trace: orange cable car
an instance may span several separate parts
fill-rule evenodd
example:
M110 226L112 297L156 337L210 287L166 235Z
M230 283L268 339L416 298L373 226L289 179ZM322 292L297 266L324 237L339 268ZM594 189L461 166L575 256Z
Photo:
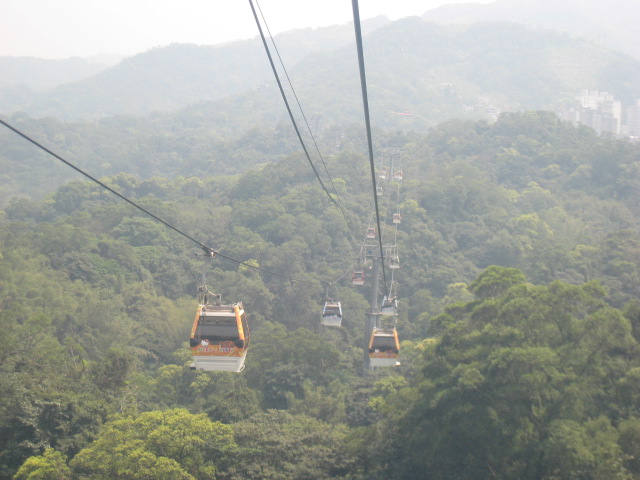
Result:
M249 343L249 330L244 309L241 302L230 305L211 304L205 301L199 304L195 317L189 340L193 358L192 369L211 371L221 371L240 372L244 369L244 365Z
M369 363L371 367L393 367L399 365L398 359L400 347L396 329L388 329L374 328L371 335L369 345Z

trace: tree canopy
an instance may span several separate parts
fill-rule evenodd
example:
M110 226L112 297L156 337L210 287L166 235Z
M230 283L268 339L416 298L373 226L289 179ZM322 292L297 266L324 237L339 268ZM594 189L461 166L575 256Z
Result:
M350 274L373 207L367 160L350 141L326 161L352 227L327 198L299 155L293 154L241 174L144 178L127 172L103 180L176 227L242 264L220 257L203 261L200 247L85 181L71 181L42 200L14 198L0 216L0 478L333 478L356 479L421 478L640 479L637 342L640 335L637 163L640 159L639 146L568 125L545 111L504 114L494 123L451 120L422 135L380 132L379 145L399 142L398 161L405 173L399 204L403 219L396 237L401 265L397 275L401 367L363 373L364 317L369 308L367 289L350 284ZM193 372L187 341L203 274L206 284L227 302L242 301L248 314L252 342L243 374ZM320 328L320 318L328 280L332 295L342 302L344 317L341 329ZM384 221L391 224L392 207L381 205Z

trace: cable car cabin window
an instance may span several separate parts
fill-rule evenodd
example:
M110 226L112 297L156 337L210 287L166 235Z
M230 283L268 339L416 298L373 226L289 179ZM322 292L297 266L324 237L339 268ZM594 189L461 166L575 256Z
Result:
M324 309L323 316L341 316L341 311L340 306L336 305L326 305Z
M393 335L387 336L388 335L382 336L376 335L373 340L371 348L375 351L376 350L380 351L384 351L396 349L396 344L395 339Z
M234 341L239 340L239 333L235 317L217 317L201 316L199 325L196 333L199 340L207 340L210 342Z

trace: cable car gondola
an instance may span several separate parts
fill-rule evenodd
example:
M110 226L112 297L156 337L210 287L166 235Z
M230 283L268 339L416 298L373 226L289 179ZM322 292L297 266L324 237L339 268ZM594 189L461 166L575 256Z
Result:
M190 337L190 345L193 357L192 369L211 371L220 371L239 372L243 370L249 342L249 330L243 305L239 302L231 305L222 305L218 302L213 304L206 301L206 294L204 300L199 304L194 321Z
M397 298L392 296L389 297L385 296L382 301L380 313L384 316L397 316Z
M376 230L374 227L370 227L367 229L366 238L371 239L375 239L376 237Z
M399 365L398 359L400 347L398 337L395 328L389 329L374 328L371 335L369 345L369 363L371 367L391 367Z
M360 286L364 285L365 281L365 275L363 270L354 270L352 276L352 284Z
M401 222L401 215L398 211L398 213L394 213L392 218L392 222L395 224L400 224Z
M342 320L342 311L340 302L335 302L329 299L325 301L322 313L322 317L321 321L322 325L329 326L333 326L340 327Z

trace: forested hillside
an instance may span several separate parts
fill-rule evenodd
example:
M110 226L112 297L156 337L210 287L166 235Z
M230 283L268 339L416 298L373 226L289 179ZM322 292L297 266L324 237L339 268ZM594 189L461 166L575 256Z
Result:
M87 59L73 58L62 60L52 60L29 57L14 57L0 56L0 71L3 75L0 79L0 92L7 87L14 88L25 87L36 91L50 89L58 85L77 81L81 79L95 75L110 66L98 60L92 61Z
M74 180L42 199L13 198L0 216L0 478L14 478L381 479L435 478L640 479L640 406L635 384L640 368L639 239L640 146L566 124L548 112L504 113L497 122L452 120L423 133L377 132L375 149L396 146L404 173L401 207L398 332L402 342L400 367L362 375L363 326L368 290L343 280L332 286L344 309L343 329L319 328L325 281L339 278L353 263L357 250L349 225L321 190L305 159L289 145L273 146L271 161L246 171L229 167L166 178L159 169L147 175L111 174L104 182L176 227L227 256L290 278L267 274L218 257L205 263L198 246L91 183ZM192 372L186 340L196 307L195 291L204 271L209 288L245 305L253 337L243 374ZM372 209L370 178L359 129L342 128L339 145L325 159L357 238L362 236ZM211 164L222 165L229 150L210 152ZM34 156L30 144L15 145L23 158ZM57 144L76 145L72 127ZM68 168L51 158L52 171ZM255 145L268 146L266 133Z
M77 58L73 58L62 60L48 60L29 57L6 57L0 57L0 110L6 112L23 110L36 99L44 96L43 92L54 88L59 85L74 82L94 75L106 69L108 65L95 61Z

